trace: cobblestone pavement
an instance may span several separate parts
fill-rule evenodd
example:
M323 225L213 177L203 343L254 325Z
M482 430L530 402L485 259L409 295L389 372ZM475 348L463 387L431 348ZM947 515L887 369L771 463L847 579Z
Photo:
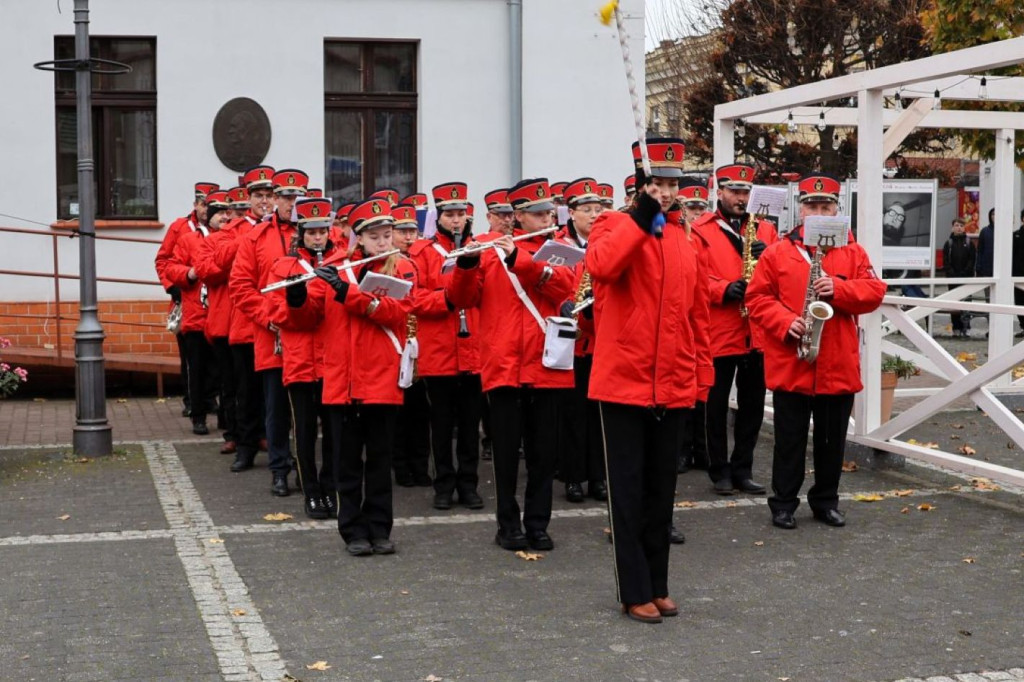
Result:
M0 656L5 680L610 680L921 681L1024 680L1024 501L1019 490L995 490L931 468L847 472L842 488L849 526L835 530L812 521L805 506L798 511L799 528L791 533L771 528L763 498L713 496L703 471L679 476L675 519L688 541L673 550L670 588L683 614L656 627L632 622L617 613L605 508L596 502L570 506L557 492L551 529L557 548L530 562L494 546L493 494L487 465L481 469L485 511L430 509L430 488L396 488L396 556L349 558L331 522L304 521L300 496L272 498L266 469L230 474L230 458L217 454L217 437L193 439L176 401L134 400L110 405L117 440L118 454L104 459L78 458L43 443L69 441L71 404L0 402L0 430L16 420L51 424L15 447L9 432L0 451L0 604ZM976 411L936 415L935 434L965 433L979 453L1010 451ZM759 478L767 478L772 430L766 426L756 457ZM885 495L871 504L854 500L865 492ZM263 519L274 512L293 516L279 523Z

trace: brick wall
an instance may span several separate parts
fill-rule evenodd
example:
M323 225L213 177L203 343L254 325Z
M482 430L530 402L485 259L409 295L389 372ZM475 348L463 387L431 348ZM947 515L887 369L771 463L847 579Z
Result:
M177 357L176 339L164 328L170 303L166 300L152 301L99 301L99 315L105 334L104 351L111 353L129 353ZM58 338L55 303L41 302L24 303L12 302L0 302L0 336L9 338L14 346L29 348L56 347L58 343L66 350L73 351L73 334L78 321L78 302L61 302L60 338Z

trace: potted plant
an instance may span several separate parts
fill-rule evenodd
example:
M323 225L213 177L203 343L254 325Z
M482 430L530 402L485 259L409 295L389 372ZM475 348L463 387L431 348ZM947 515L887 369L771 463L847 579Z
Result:
M898 381L919 374L919 368L911 361L903 359L899 356L885 355L881 367L881 411L880 416L883 423L889 420L891 416L894 394Z
M2 356L0 356L0 399L6 398L17 390L20 384L27 381L28 372L24 369L20 367L12 367L7 363L2 361ZM8 339L0 337L0 351L10 347L11 343Z

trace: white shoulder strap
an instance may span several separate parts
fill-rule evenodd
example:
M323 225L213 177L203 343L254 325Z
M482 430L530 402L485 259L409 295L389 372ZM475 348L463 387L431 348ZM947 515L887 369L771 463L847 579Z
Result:
M546 333L546 326L545 321L532 301L524 290L519 279L508 267L505 261L507 255L502 249L495 247L499 260L519 298L538 323L542 333Z
M378 323L377 325L387 336L392 343L397 353L401 356L403 352L403 348L395 333L387 327ZM358 286L358 281L354 272L353 273L354 268L347 268L345 271L351 284ZM347 265L350 261L347 258L343 263Z

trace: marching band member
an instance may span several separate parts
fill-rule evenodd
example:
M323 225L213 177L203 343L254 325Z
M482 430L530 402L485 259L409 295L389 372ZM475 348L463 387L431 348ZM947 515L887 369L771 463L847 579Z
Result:
M547 530L551 514L553 474L557 458L558 408L563 391L574 386L571 372L546 368L542 362L546 317L556 315L560 304L572 295L573 270L534 261L532 256L546 241L542 236L528 236L551 226L554 207L547 179L523 180L507 192L515 214L514 235L523 238L515 242L509 234L487 243L492 247L461 256L445 292L453 309L480 307L479 336L488 341L480 346L482 384L490 409L498 530L495 542L507 550L551 550L554 544ZM520 442L524 442L527 476L523 518L515 497L518 475Z
M354 203L347 203L340 206L335 213L331 233L331 239L341 248L346 248L351 238L351 229L348 222L348 218L349 214L356 204Z
M636 196L636 188L635 183L636 179L634 175L629 175L624 179L625 200L625 204L618 209L621 211L625 211L630 209Z
M398 415L398 424L392 465L396 484L404 487L417 486L431 486L432 480L428 474L431 454L429 405L424 381L416 380L410 387L404 390L404 399ZM404 257L409 258L409 251L418 238L418 224L415 206L404 201L391 210L394 221L393 236L394 246L399 249ZM407 324L407 333L418 333L418 320L414 314L410 314ZM421 279L417 271L417 282Z
M467 184L459 182L449 182L434 187L432 192L437 214L437 232L431 239L418 241L410 250L420 276L415 301L415 312L418 322L419 353L418 368L425 385L430 408L431 440L434 463L434 509L450 510L457 492L459 503L471 509L482 509L483 501L478 493L479 435L481 390L479 344L479 328L476 311L453 305L446 292L453 275L441 271L449 252L465 244L471 235L467 225ZM455 428L458 433L454 456L452 446Z
M598 184L598 194L601 200L600 203L602 210L614 210L614 190L611 184Z
M290 413L288 398L282 379L282 360L279 350L279 328L270 318L271 304L260 291L268 282L273 264L287 253L297 231L291 219L296 198L305 194L308 176L300 170L284 169L276 172L272 179L275 209L269 220L261 222L241 240L231 274L230 282L232 301L252 323L254 332L255 371L261 376L265 406L265 423L272 477L271 493L276 496L290 495L287 478L291 468L291 458L289 445Z
M485 203L487 207L486 217L490 231L477 237L477 241L488 241L504 234L512 235L514 212L507 199L508 189L495 189L485 194Z
M705 425L709 462L708 472L715 492L721 495L733 495L736 489L749 494L764 494L766 488L752 478L753 455L763 418L765 395L764 361L759 342L745 315L744 294L748 283L744 278L744 234L752 217L747 211L747 203L754 180L754 168L745 165L735 164L719 168L716 173L718 203L716 212L703 214L690 228L703 240L708 258L710 285L711 340L715 371L715 382L707 398ZM756 239L748 246L755 262L767 245L778 240L774 224L761 220L756 227ZM728 426L729 398L734 379L738 407L734 427L734 445L731 457L728 452Z
M325 341L323 330L293 329L289 323L285 292L278 290L269 295L277 308L271 317L280 329L282 349L282 380L289 396L294 430L296 463L300 486L304 496L304 512L308 518L325 519L337 514L334 472L331 452L335 436L322 402ZM308 268L299 267L299 260L313 270L335 253L337 247L329 237L329 230L332 224L331 203L328 198L299 198L295 203L296 225L297 230L294 246L287 257L277 260L271 281L300 273ZM318 419L323 430L322 463L318 473L316 462L316 443L318 435Z
M679 611L668 595L668 565L676 464L684 408L692 407L700 390L713 382L708 335L708 283L698 253L681 226L670 216L659 238L658 225L676 201L684 148L680 139L656 138L646 140L653 179L644 174L638 142L633 145L638 196L630 213L604 212L595 222L586 254L586 266L593 279L595 306L595 344L589 396L600 404L618 599L629 618L654 623Z
M574 360L575 387L563 406L561 425L562 441L559 471L564 482L566 499L571 502L583 502L585 498L582 483L587 482L587 494L596 500L607 501L607 491L597 403L588 398L593 352L593 317L591 308L586 308L577 315L579 330ZM563 194L570 214L567 224L567 241L574 246L586 248L593 224L602 211L597 182L591 178L581 178L568 184ZM584 261L576 265L574 297L563 304L561 313L562 317L570 317L574 307L592 294Z
M684 178L681 182L678 199L682 209L682 217L688 232L694 223L706 213L709 205L707 188L698 180L691 178Z
M861 389L857 316L874 311L881 303L887 286L876 275L863 248L852 241L845 246L826 249L804 242L803 220L812 215L834 216L838 213L839 182L826 176L810 176L799 183L801 225L763 253L746 295L751 321L763 330L768 386L773 392L775 412L775 440L772 475L772 493L768 501L774 526L785 529L796 528L794 513L799 504L799 493L804 477L809 420L814 417L813 452L815 482L806 495L814 518L831 526L845 526L845 517L838 509L838 492L848 423L856 393ZM806 306L816 299L830 304L833 316L823 323L818 354L812 362L798 357L797 349L805 344ZM820 276L809 282L813 262L820 263Z

